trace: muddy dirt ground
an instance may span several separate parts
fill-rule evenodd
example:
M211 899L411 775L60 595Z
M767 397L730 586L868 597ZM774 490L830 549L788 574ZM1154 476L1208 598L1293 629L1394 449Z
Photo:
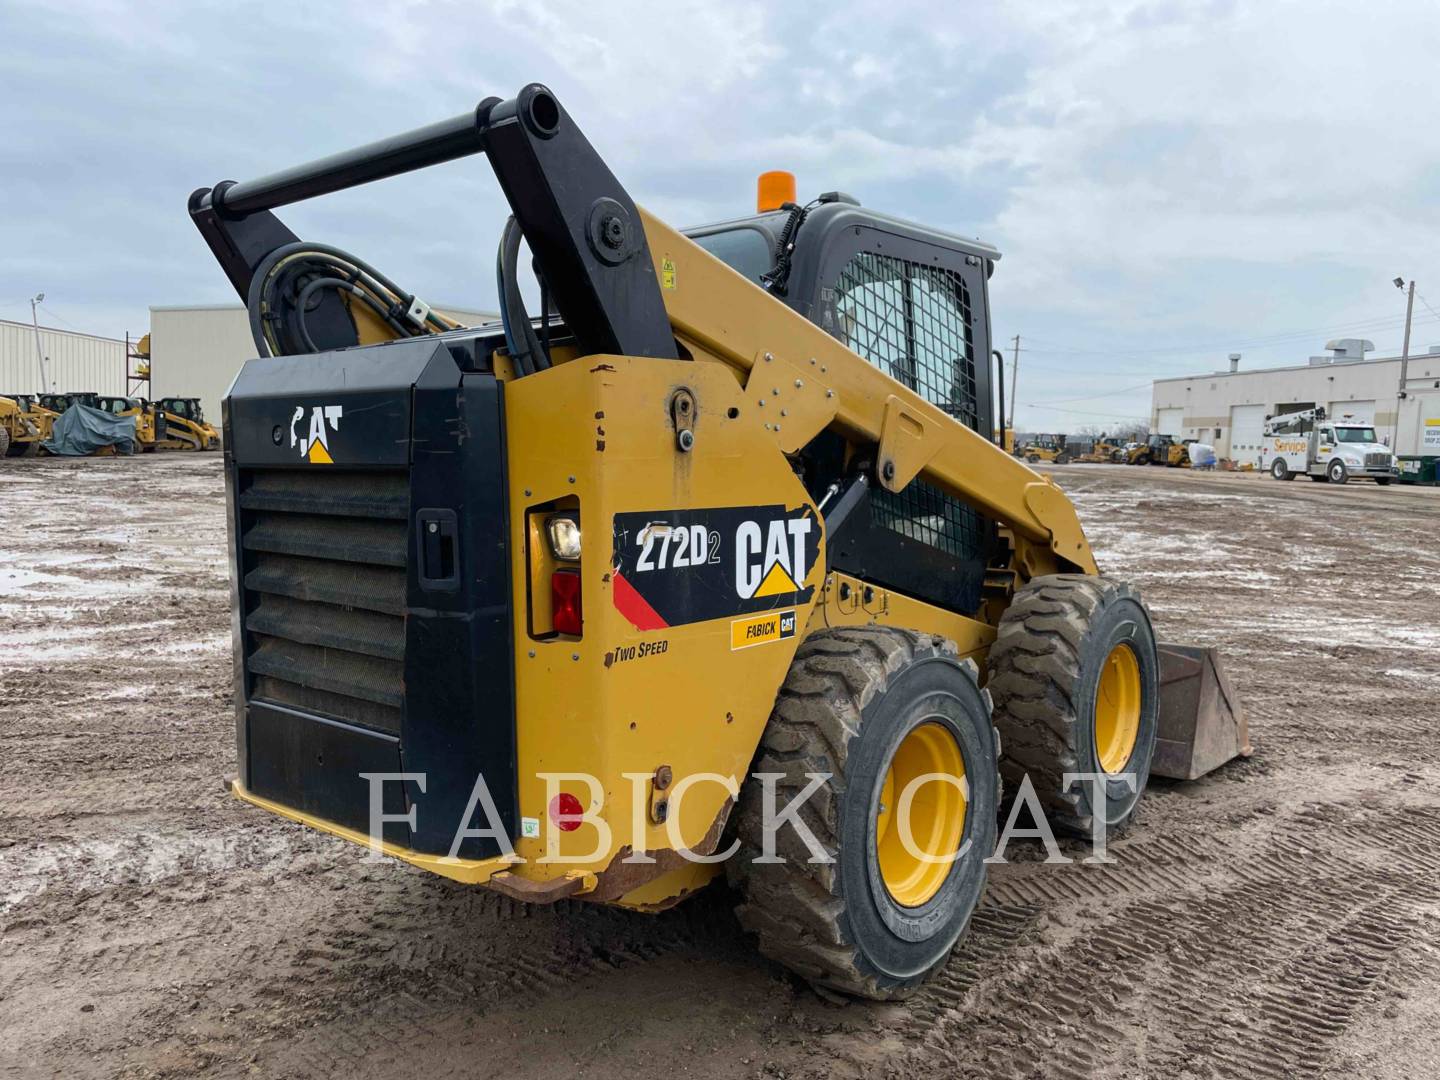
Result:
M1219 645L1248 709L1257 752L1199 783L1153 783L1138 823L1110 847L1114 866L1040 865L1038 848L1021 844L1011 865L996 868L971 934L936 983L906 1005L829 1005L755 954L718 893L655 918L570 904L534 909L384 861L237 803L222 793L221 778L235 772L221 469L219 455L0 463L0 1076L570 1077L650 1074L702 1077L1237 1077L1440 1076L1440 595L1440 490L1277 483L1265 478L1098 466L1054 470L1076 500L1104 569L1141 585L1163 638Z

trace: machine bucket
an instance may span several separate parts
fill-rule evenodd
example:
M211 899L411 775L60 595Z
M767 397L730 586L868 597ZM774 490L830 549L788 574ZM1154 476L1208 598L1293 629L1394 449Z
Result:
M1158 736L1151 769L1153 775L1185 780L1198 778L1238 756L1249 756L1252 752L1245 715L1221 666L1217 649L1163 644L1159 646L1160 684Z

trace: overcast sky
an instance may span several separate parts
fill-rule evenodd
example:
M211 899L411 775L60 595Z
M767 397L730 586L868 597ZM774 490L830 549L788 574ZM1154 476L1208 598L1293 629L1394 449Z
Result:
M147 329L147 306L235 299L184 211L189 191L225 178L242 179L463 111L490 93L508 97L529 80L550 84L637 201L681 227L750 210L756 173L774 167L797 172L802 197L840 187L870 206L992 241L1005 253L991 286L995 339L1021 335L1020 428L1063 431L1148 414L1151 377L1219 369L1234 350L1248 367L1302 362L1333 336L1370 337L1381 353L1399 353L1405 306L1393 276L1419 279L1414 351L1440 341L1440 134L1436 122L1440 21L1434 3L1027 0L1017 3L698 3L508 2L338 4L81 2L57 5L0 0L0 318L29 319L28 296L45 291L42 322L117 336ZM505 210L487 166L472 159L281 211L297 234L351 248L434 302L494 308L494 248Z

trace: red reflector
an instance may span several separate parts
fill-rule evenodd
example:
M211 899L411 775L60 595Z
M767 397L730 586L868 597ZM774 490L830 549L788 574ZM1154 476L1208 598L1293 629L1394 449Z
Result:
M581 580L579 571L572 569L561 569L554 572L551 579L552 601L552 621L555 632L578 636L582 634Z
M558 829L563 832L575 831L582 823L583 808L578 798L569 792L561 792L552 799L549 808L549 816Z

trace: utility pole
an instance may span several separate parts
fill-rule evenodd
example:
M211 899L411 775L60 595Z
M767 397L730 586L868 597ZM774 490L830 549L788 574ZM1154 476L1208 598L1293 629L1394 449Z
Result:
M1013 338L1013 355L1011 385L1011 399L1009 428L1013 433L1015 429L1014 424L1015 406L1018 399L1016 387L1018 374L1018 356L1020 349L1020 337L1017 333Z
M1400 412L1407 397L1408 362L1411 334L1415 282L1413 278L1408 284L1407 307L1396 408L1394 432L1394 446L1398 453L1400 428ZM1403 277L1395 277L1392 282L1398 288L1405 288L1405 283Z
M56 388L50 385L38 326L37 305L44 300L45 295L42 291L29 301L32 308L32 325L41 381L40 393L53 392Z

